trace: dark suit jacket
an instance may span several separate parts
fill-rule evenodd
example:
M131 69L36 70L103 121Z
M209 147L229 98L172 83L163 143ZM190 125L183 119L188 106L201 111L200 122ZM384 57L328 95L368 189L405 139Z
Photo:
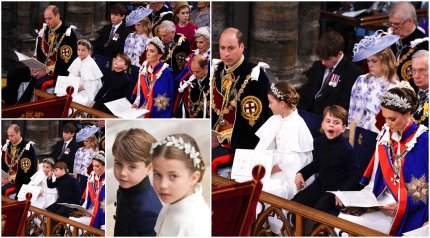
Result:
M53 146L52 153L52 157L54 158L55 162L60 161L65 162L67 165L70 174L71 172L72 174L74 164L75 154L79 148L79 143L77 143L75 139L71 139L73 140L66 146L65 153L61 153L64 142L65 141L59 141Z
M125 21L123 21L121 25L118 28L115 33L116 34L118 35L117 39L112 39L106 47L104 46L109 39L110 33L112 28L112 24L106 25L103 27L101 33L95 42L95 44L94 48L95 52L101 55L108 57L114 57L119 53L123 53L124 49L125 41L127 37L130 33L130 31L125 25Z
M349 107L351 91L353 85L358 77L362 73L359 67L355 65L344 55L344 56L332 73L339 75L340 82L335 87L327 84L323 89L322 94L318 99L315 99L315 95L319 90L321 86L326 68L320 61L315 61L311 68L309 70L306 75L310 82L304 87L299 103L299 108L318 115L322 115L323 111L326 106L335 105L341 106L348 111Z

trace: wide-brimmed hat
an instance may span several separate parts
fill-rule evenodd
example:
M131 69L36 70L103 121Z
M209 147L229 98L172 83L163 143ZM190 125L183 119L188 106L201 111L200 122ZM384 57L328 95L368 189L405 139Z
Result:
M97 126L93 125L94 126L87 126L79 131L76 136L76 141L79 142L83 141L96 133L99 129Z
M360 61L378 53L388 47L389 47L400 39L400 36L396 35L391 35L386 33L382 30L377 30L374 34L369 36L365 36L360 42L355 44L353 50L353 62Z
M131 26L142 20L152 13L152 9L140 7L139 8L131 12L126 18L126 27Z

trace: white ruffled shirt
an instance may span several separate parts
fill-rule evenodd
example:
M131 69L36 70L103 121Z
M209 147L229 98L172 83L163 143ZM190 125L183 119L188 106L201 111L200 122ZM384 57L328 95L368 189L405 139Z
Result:
M93 101L96 95L102 86L101 78L103 77L103 74L92 57L88 56L83 60L78 57L74 60L68 69L70 76L80 77L80 85L85 89L80 92L73 99L73 101L81 104L87 106Z
M273 161L273 165L278 165L282 171L271 175L271 179L263 185L263 190L285 198L290 199L299 191L294 182L296 173L308 164L312 162L313 158L312 154L313 148L313 138L305 122L296 110L284 118L280 115L274 115L267 120L259 129L256 133L260 140L255 149L258 150L275 150L275 157ZM311 184L313 180L312 176L305 184Z
M57 188L48 188L47 183L47 177L44 173L42 169L40 169L29 179L31 179L28 185L37 186L41 187L40 191L42 195L37 198L31 205L37 207L41 209L44 209L52 204L56 201L58 197L58 193Z
M195 193L174 204L165 204L160 212L154 229L158 236L171 236L169 237L177 236L181 237L185 236L200 237L211 237L211 212L202 195L202 185L196 184Z

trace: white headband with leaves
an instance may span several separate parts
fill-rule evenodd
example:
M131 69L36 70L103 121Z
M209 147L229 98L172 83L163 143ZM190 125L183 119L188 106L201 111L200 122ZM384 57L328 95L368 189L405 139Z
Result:
M193 146L189 143L185 143L182 137L177 138L173 136L167 136L166 138L156 143L152 144L150 152L151 156L153 155L154 149L160 146L164 145L168 146L172 146L182 150L193 160L194 167L196 168L200 168L201 159L199 157L200 153L196 150L194 146Z
M271 85L271 90L277 97L278 98L282 100L284 99L284 94L281 93L275 85L273 82Z

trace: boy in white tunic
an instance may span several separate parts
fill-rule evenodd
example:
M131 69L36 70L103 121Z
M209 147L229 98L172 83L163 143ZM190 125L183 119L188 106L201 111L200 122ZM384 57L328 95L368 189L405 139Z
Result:
M210 210L203 198L201 185L197 183L201 182L205 168L204 161L200 154L198 146L193 138L185 134L176 134L168 136L163 140L153 144L151 151L152 162L153 166L153 180L155 191L164 204L156 223L155 230L158 236L180 236L211 237L211 215Z

